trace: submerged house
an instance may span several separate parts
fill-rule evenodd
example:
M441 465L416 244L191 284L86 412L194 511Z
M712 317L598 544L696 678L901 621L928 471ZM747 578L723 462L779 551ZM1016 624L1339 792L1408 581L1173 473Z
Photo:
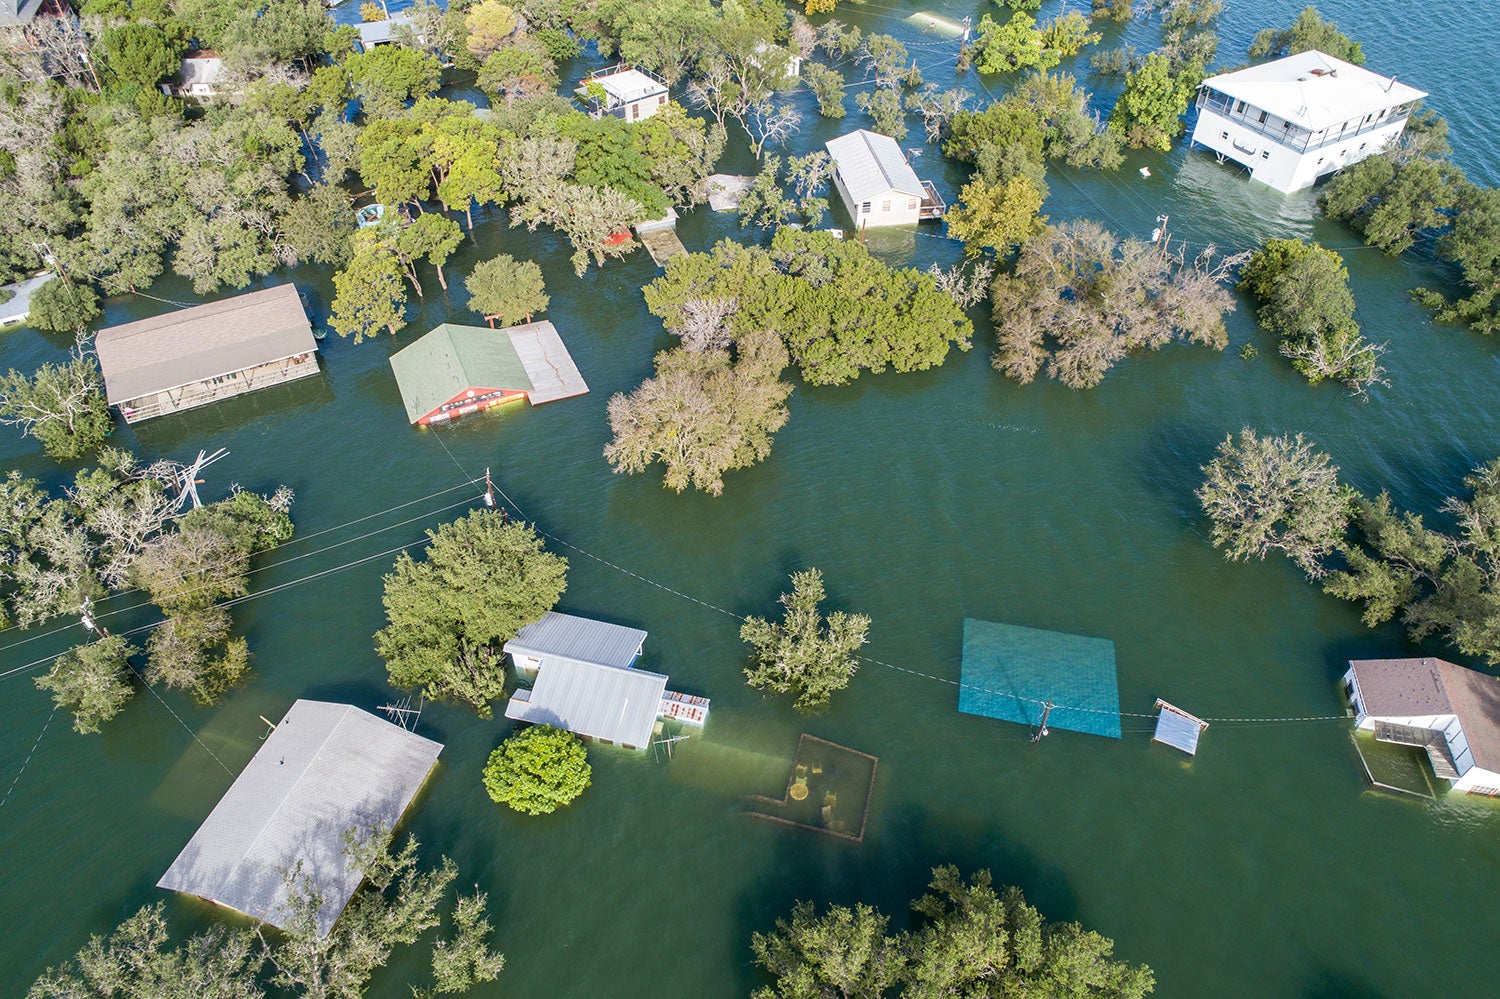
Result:
M520 675L534 677L531 689L519 688L506 705L506 718L558 727L584 737L637 749L648 746L659 716L701 726L707 719L709 700L666 690L667 676L634 667L648 633L642 630L550 611L542 619L521 629L517 636L503 646Z
M321 902L315 917L319 936L327 936L365 876L345 854L345 834L394 829L434 767L443 746L350 705L301 699L294 703L157 884L161 888L194 895L280 928L291 915L285 873L300 863L306 891Z
M595 71L575 90L575 94L587 104L592 117L601 118L608 115L630 122L650 117L668 102L668 86L662 78L648 71L621 64L617 66Z
M1500 679L1437 658L1352 660L1343 679L1344 694L1354 712L1357 728L1371 732L1378 741L1418 747L1425 750L1435 775L1450 782L1454 790L1493 797L1500 796Z
M440 423L462 415L521 400L537 405L587 393L587 386L552 323L543 320L500 330L444 323L393 355L390 361L410 422L422 426Z
M318 372L316 341L295 286L285 284L101 330L94 341L110 405L116 405L129 423L191 408L307 376Z
M834 184L856 228L903 225L941 217L946 206L931 183L919 179L895 140L891 137L861 129L828 141L825 146L831 158Z
M1252 178L1287 194L1312 186L1317 179L1376 154L1401 137L1413 106L1428 94L1404 84L1313 49L1249 68L1210 77L1201 84L1197 100L1198 116L1190 141L1248 169Z

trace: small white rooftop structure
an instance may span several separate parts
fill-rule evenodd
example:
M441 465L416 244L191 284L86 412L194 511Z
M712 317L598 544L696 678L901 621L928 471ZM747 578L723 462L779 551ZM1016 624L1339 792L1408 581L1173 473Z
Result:
M833 162L833 181L857 228L915 223L925 217L939 217L942 213L942 203L935 190L919 179L894 138L862 129L828 141L825 146Z
M178 73L170 80L161 84L162 91L169 96L190 97L211 97L218 93L218 88L224 74L223 60L210 50L199 50L188 53L182 60Z
M360 51L366 51L377 46L396 43L397 28L411 25L411 17L405 14L395 14L381 20L361 22L355 25L359 35Z
M420 789L443 746L349 705L300 699L294 703L157 884L160 888L196 895L279 927L288 916L285 872L297 865L322 903L317 915L318 933L326 937L363 879L363 872L351 866L345 852L345 833L393 828Z
M621 64L617 66L594 72L576 88L575 94L589 104L591 116L598 118L609 115L629 121L635 121L649 117L668 102L668 87L662 78L648 71Z
M1195 755L1201 733L1209 727L1208 723L1159 698L1155 704L1159 712L1155 731L1152 740L1170 746L1190 755Z
M1312 185L1319 177L1378 153L1401 135L1413 104L1428 95L1421 90L1315 50L1207 78L1201 85L1197 104L1199 113L1191 141L1250 169L1252 178L1288 193Z

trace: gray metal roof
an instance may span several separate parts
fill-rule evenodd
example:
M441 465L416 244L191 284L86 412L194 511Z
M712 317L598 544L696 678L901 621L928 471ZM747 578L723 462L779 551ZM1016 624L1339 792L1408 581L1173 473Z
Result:
M620 668L555 656L543 664L531 691L520 690L507 704L506 717L514 720L551 725L582 735L640 749L649 743L668 677L634 668Z
M362 22L355 25L362 45L367 47L394 42L398 27L411 24L411 16L404 14L395 14L378 21Z
M327 935L364 877L344 856L345 831L395 826L435 764L443 746L349 705L300 699L296 701L163 876L157 886L210 899L278 927L287 916L284 873L300 861L303 874L323 901L317 920L320 935Z
M108 402L116 404L317 350L310 325L294 285L285 284L101 330L94 342L106 386Z
M1153 740L1175 748L1190 755L1195 755L1201 733L1208 726L1199 719L1171 705L1158 701L1159 712Z
M895 139L862 129L838 137L825 143L835 169L855 203L870 201L892 191L918 198L926 196L921 182L907 161Z
M645 631L567 614L549 611L538 621L523 627L516 637L504 644L504 653L536 656L543 658L558 657L610 667L628 668L639 652L647 636Z

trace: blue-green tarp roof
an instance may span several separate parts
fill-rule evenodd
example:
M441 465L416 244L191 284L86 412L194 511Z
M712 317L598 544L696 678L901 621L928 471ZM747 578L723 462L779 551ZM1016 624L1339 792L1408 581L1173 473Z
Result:
M1046 719L1049 727L1115 738L1121 738L1118 685L1113 641L966 618L964 624L959 711L1033 726L1040 725L1047 701L1054 705Z

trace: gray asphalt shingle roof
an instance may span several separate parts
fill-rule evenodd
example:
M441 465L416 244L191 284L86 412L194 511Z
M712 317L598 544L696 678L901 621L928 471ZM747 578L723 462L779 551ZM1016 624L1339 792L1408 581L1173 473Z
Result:
M317 350L312 330L294 285L285 284L100 330L94 342L104 379L109 403L117 404Z
M853 200L858 203L872 200L888 192L893 191L923 199L925 192L920 180L903 155L897 142L891 137L861 129L828 141L825 145L837 172Z
M158 882L158 887L208 898L277 927L288 917L284 873L300 862L310 887L322 900L317 919L319 935L327 935L364 877L362 871L351 866L344 854L345 831L394 827L435 764L443 746L349 705L298 699Z

